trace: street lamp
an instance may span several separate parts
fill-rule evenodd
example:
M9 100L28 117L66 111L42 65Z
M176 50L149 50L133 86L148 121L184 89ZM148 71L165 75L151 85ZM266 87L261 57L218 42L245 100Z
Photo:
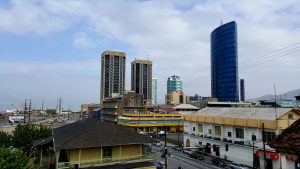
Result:
M252 140L253 144L252 143L253 149L253 168L255 168L255 156L254 152L255 150L254 143L256 140L256 134L255 136L253 132L252 136Z

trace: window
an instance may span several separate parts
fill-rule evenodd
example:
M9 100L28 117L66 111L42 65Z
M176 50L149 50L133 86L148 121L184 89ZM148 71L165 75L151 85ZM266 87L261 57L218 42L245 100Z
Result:
M231 137L232 135L232 133L230 132L228 132L228 137Z
M112 147L103 147L103 158L111 158L112 156Z
M276 135L275 132L269 132L265 131L264 134L265 132L264 137L265 135L265 140L266 142L271 141L274 137L275 139Z
M236 138L242 138L243 140L244 136L244 129L240 128L236 128L235 131L236 129Z
M288 119L293 119L293 114L288 114Z
M194 128L193 126L192 131L195 131L195 127Z
M198 124L198 132L204 133L203 132L203 124Z
M221 126L215 126L215 135L217 136L221 136Z
M212 133L211 129L209 129L208 132L210 135Z

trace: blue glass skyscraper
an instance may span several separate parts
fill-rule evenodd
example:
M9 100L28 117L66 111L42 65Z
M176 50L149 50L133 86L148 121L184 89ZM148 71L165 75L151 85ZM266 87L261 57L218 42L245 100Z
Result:
M241 101L245 102L245 84L244 79L240 79L240 97Z
M212 97L218 98L219 101L224 101L239 102L238 69L238 55L237 32L237 26L235 21L233 21L220 26L211 33L211 93Z

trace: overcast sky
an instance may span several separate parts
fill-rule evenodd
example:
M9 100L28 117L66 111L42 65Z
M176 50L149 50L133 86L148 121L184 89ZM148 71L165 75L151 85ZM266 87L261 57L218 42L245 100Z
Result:
M279 0L257 1L250 0L240 1L236 0L212 1L185 0L163 1L142 1L116 0L112 1L100 0L73 1L49 0L14 0L0 2L0 110L24 105L24 99L32 98L33 106L40 107L44 99L46 107L56 107L57 99L61 96L63 100L63 107L68 108L69 104L74 109L79 109L81 103L99 102L100 88L100 55L105 50L118 50L127 52L126 75L126 89L130 90L130 63L135 58L144 59L148 58L153 61L153 75L158 77L158 90L159 102L163 104L166 91L166 82L168 77L172 75L179 75L183 80L183 90L188 95L198 94L202 96L210 96L210 33L223 22L236 21L238 26L238 53L240 69L239 78L245 78L246 98L254 98L266 94L272 94L274 90L272 85L276 84L278 94L300 88L300 58L300 1Z

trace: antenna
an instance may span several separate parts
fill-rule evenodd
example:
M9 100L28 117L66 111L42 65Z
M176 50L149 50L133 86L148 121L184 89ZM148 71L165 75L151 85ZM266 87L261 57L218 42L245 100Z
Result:
M221 25L223 25L222 19L221 21Z

